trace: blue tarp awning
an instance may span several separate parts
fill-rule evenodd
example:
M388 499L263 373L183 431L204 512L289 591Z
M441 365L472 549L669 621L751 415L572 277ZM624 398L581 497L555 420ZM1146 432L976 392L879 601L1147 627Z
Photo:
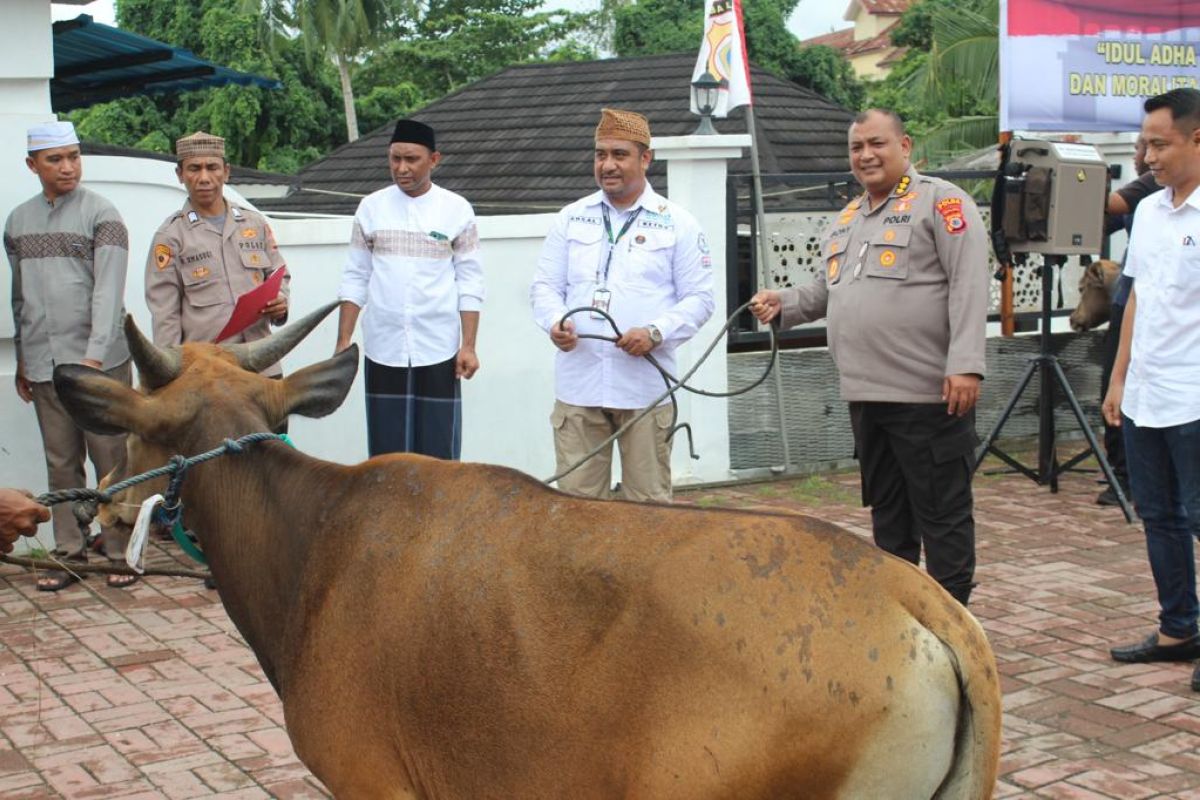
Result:
M276 89L282 86L279 81L237 71L210 63L185 50L146 37L94 22L91 16L84 14L74 19L54 22L53 29L55 75L50 84L52 109L56 111L65 111L123 97L168 92L173 93L229 84L248 85Z

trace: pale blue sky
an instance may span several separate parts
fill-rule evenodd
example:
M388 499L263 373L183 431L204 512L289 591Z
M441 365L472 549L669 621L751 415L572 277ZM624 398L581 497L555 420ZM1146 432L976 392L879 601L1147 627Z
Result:
M801 39L819 35L849 26L842 18L850 0L801 0L789 24L789 29ZM84 6L64 5L56 4L52 6L53 19L72 19L80 13L90 14L97 22L114 25L114 0L95 0ZM547 0L547 6L582 9L596 6L595 0Z

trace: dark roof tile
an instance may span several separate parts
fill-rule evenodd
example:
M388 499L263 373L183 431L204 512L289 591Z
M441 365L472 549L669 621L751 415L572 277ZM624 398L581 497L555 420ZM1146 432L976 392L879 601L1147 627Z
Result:
M555 210L595 189L589 154L600 107L615 106L639 111L649 118L654 136L690 135L699 121L689 110L689 86L696 56L690 53L648 57L514 66L465 87L411 115L436 128L442 161L434 177L438 184L465 196L481 215ZM845 135L853 114L810 90L751 67L760 155L763 172L834 172L847 170ZM264 209L295 212L353 214L361 197L390 184L385 152L395 123L388 123L303 168L296 177L299 188L287 197L256 201ZM735 109L728 119L713 120L721 133L746 133L745 109ZM659 191L667 191L665 162L653 162L649 178ZM749 153L729 165L732 173L750 173Z

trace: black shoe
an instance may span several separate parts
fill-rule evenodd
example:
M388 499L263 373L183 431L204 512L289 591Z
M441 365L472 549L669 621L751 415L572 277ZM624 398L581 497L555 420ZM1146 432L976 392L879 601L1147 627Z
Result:
M1191 688L1193 691L1200 692L1200 665L1199 663L1193 672L1191 680Z
M1200 634L1194 635L1178 644L1172 645L1159 645L1157 633L1151 633L1143 642L1112 648L1110 654L1113 660L1125 663L1136 663L1190 661L1200 658Z
M217 586L215 579L213 576L210 575L204 578L204 585L206 589L211 590L216 590Z
M1095 504L1102 506L1118 506L1119 502L1115 492L1111 487L1107 487L1096 497Z

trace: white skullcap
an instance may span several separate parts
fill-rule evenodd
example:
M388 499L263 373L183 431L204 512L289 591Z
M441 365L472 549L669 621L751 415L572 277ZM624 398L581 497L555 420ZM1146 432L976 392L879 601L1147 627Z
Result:
M33 126L28 129L27 136L27 151L31 152L40 150L80 144L72 123L68 121L54 121Z

